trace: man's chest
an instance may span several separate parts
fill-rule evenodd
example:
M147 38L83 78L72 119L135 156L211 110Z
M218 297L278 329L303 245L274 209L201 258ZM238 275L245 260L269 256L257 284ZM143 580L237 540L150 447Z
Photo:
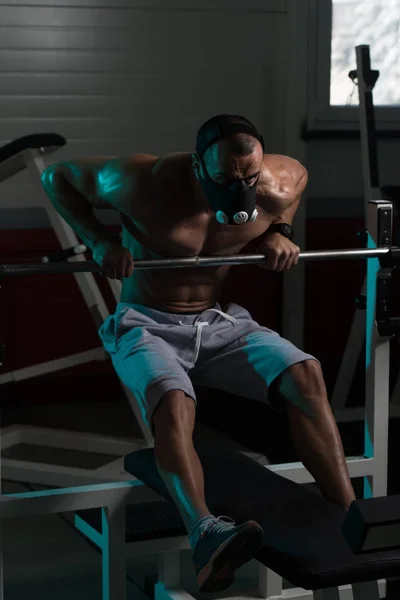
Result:
M176 256L227 255L239 252L248 244L263 234L267 229L272 219L262 215L254 222L243 225L220 225L216 220L214 214L204 214L190 218L179 218L166 215L155 215L151 218L133 219L122 215L122 222L127 235L147 249L158 255L171 257Z

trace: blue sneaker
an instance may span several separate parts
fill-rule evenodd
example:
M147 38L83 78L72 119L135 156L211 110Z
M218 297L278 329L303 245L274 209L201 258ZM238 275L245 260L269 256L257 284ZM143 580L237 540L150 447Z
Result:
M209 522L201 533L193 554L197 577L197 581L200 592L213 592L225 590L233 583L235 571L241 566L255 557L263 546L264 533L260 525L254 521L248 521L238 526L230 519L226 517L218 517L217 519Z

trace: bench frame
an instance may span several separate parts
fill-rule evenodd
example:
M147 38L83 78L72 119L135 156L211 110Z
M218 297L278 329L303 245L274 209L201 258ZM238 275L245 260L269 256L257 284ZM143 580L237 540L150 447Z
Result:
M156 600L195 600L193 596L181 588L181 552L190 550L187 536L179 536L126 544L125 506L150 502L160 502L161 497L138 480L124 482L93 485L14 494L2 495L0 499L0 524L4 518L21 518L79 511L87 509L100 508L102 513L102 533L89 526L85 520L75 514L74 521L76 528L88 538L100 550L102 557L102 600L127 600L126 557L153 555L158 555L157 581L154 591ZM383 580L312 591L299 588L283 589L282 577L258 562L258 577L257 588L248 594L246 589L241 596L227 597L231 600L238 598L262 598L270 600L275 599L305 600L314 596L315 600L375 600L385 597L387 583ZM0 592L0 600L5 600L2 578ZM144 593L137 587L138 598L144 600ZM0 560L2 560L2 544L0 544Z

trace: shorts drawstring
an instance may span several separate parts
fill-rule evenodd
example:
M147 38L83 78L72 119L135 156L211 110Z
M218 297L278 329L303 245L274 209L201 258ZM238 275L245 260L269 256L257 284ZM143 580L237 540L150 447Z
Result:
M199 354L201 345L202 331L205 326L209 326L209 321L201 321L201 315L199 315L191 326L180 321L179 322L180 325L186 327L196 327L196 339L193 363L190 366L191 369L195 366L198 359ZM218 309L211 308L203 312L214 312L220 315L227 320L237 325L238 321L233 317L229 315Z

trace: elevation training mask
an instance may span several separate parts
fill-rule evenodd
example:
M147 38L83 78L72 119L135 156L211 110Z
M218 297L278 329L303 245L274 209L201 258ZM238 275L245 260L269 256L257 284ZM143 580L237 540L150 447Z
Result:
M251 186L244 180L236 180L224 185L216 183L209 175L204 161L204 152L215 143L220 140L238 133L242 133L252 136L261 143L263 150L265 150L263 138L252 124L243 117L227 115L221 115L211 119L200 128L197 138L196 150L199 156L202 165L205 179L200 182L206 194L211 207L215 211L217 221L222 224L235 224L240 225L250 221L255 221L258 215L256 207L256 200L257 182Z

